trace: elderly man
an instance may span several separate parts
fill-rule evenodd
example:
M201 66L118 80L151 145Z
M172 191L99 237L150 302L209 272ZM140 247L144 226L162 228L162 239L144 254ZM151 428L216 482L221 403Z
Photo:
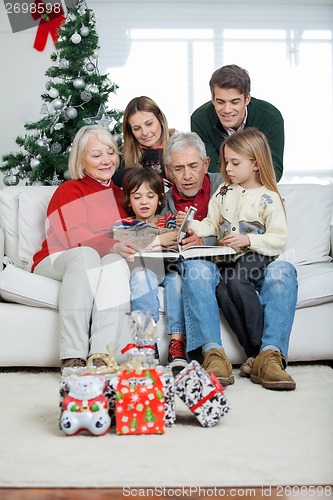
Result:
M264 388L291 390L295 389L296 383L286 371L290 332L292 327L296 307L298 286L295 268L289 262L275 261L267 266L265 278L260 287L260 299L264 312L264 331L259 355L255 358L249 358L241 367L240 374L251 378L252 382L261 384ZM220 319L216 291L220 278L218 268L212 261L200 259L181 261L179 268L183 278L183 288L187 351L190 359L198 359L209 373L214 373L225 386L234 383L231 363L224 350L220 333ZM177 213L192 205L197 208L196 218L200 220L206 216L210 199L222 181L221 175L216 173L208 173L209 162L203 142L196 133L176 133L168 142L166 153L166 160L168 176L174 182L168 193L166 211ZM190 230L187 238L183 240L184 246L208 244Z

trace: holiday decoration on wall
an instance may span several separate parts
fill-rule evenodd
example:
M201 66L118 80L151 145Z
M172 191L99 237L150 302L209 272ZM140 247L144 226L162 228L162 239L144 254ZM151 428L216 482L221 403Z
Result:
M3 155L0 169L5 175L3 181L5 185L16 185L21 180L25 179L27 185L58 185L69 178L68 159L72 141L78 129L85 125L98 124L108 129L114 136L119 146L122 140L121 127L122 111L115 109L108 110L107 105L110 94L116 92L118 86L105 75L100 75L98 68L99 48L94 11L88 9L84 0L79 0L76 4L68 8L65 19L58 32L59 37L55 43L56 51L51 54L52 65L45 73L47 79L45 87L46 91L41 96L43 102L41 109L42 118L36 122L25 123L25 129L29 132L23 137L17 137L16 142L21 148L20 152Z
M63 14L63 10L60 1L54 5L50 4L46 4L41 0L35 0L36 9L31 15L35 20L40 18L40 23L38 27L34 44L34 48L39 51L43 51L46 45L48 36L50 34L54 42L56 42L58 38L58 30L65 19Z

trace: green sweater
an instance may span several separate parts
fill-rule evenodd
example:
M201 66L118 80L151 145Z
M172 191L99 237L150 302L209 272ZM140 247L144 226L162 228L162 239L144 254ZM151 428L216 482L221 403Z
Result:
M268 102L261 100L252 97L250 102L247 107L248 113L246 127L255 127L265 134L268 140L271 150L277 181L281 179L283 171L284 131L284 122L280 111ZM205 144L207 153L210 158L210 164L209 171L214 172L219 172L220 163L219 160L219 150L222 142L228 135L218 118L211 100L194 111L191 117L191 130L199 135Z

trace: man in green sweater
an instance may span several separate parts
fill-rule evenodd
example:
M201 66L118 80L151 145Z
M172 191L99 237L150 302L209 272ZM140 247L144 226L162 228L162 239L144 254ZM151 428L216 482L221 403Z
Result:
M191 130L199 135L205 144L207 153L210 158L209 172L219 172L220 163L219 156L220 146L226 136L246 127L255 127L265 134L270 145L277 182L281 179L283 172L284 128L283 118L279 110L267 101L257 99L250 96L250 77L246 70L235 65L228 65L216 70L213 74L209 83L211 91L212 100L204 104L194 111L191 117Z

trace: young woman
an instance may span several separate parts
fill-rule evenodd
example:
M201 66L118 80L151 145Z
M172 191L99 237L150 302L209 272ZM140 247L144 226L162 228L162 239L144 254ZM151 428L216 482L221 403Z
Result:
M229 136L221 145L221 173L226 182L217 189L210 202L207 217L202 221L193 221L191 228L200 236L214 235L218 237L218 244L230 246L238 251L235 257L229 262L220 264L220 282L216 289L218 303L231 327L237 336L247 355L253 359L259 353L263 330L263 312L257 292L263 279L266 266L284 250L287 240L287 228L285 212L282 200L278 192L270 149L266 137L256 128L247 128Z
M34 273L61 281L59 301L60 329L60 350L61 368L85 366L88 355L99 353L108 354L107 344L118 341L130 298L129 275L128 266L124 259L131 259L137 248L131 241L120 242L114 239L111 230L113 223L126 213L121 203L123 196L121 190L114 185L111 179L119 163L117 146L109 132L101 126L92 125L81 128L75 136L69 158L69 167L71 179L61 184L54 193L47 210L48 226L47 234L41 248L35 255L32 269ZM104 363L99 358L95 363Z
M114 237L121 240L130 238L141 249L151 249L163 247L171 247L177 245L177 238L176 217L171 214L159 215L165 203L164 186L162 178L153 168L132 168L126 173L123 184L124 207L132 213L132 217L122 219L113 226ZM170 336L170 341L168 355L168 362L175 371L187 365L185 338L185 330L182 291L182 280L176 269L170 264L165 267L163 259L146 259L140 258L131 266L131 277L130 281L132 310L138 310L144 313L149 312L155 321L159 321L159 310L158 285L164 287L164 296L167 332Z
M123 177L127 168L138 166L152 168L156 170L164 179L165 184L169 187L170 183L166 178L165 169L165 147L170 136L175 130L169 130L167 120L164 114L157 104L151 98L144 96L140 96L132 99L125 108L123 119L123 156L124 168L119 169L115 177L117 185L122 185Z

